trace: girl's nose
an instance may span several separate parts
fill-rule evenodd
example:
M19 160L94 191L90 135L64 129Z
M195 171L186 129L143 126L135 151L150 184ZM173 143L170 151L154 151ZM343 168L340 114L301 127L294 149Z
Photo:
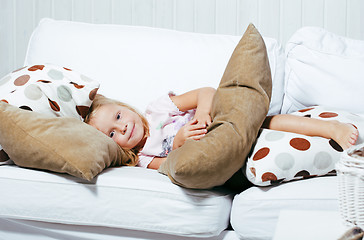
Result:
M120 130L123 135L125 135L125 134L127 130L127 124L126 124L122 126Z

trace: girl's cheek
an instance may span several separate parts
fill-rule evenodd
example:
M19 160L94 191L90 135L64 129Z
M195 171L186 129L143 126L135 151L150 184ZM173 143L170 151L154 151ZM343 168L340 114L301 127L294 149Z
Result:
M117 141L117 143L121 146L125 145L126 141L125 140L122 136L119 135Z

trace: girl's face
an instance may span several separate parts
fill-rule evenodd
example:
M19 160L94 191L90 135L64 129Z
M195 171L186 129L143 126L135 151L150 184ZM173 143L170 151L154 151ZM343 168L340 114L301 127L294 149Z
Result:
M125 107L115 104L107 104L99 107L90 121L89 124L102 132L110 137L120 146L125 149L131 149L138 145L138 144L142 142L144 134L144 129L142 121L138 114L132 111Z

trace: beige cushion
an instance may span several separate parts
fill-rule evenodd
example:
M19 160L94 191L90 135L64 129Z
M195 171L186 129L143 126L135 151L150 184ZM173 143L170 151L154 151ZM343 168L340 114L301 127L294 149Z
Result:
M49 170L54 172L67 173L74 176L88 180L91 180L105 168L111 166L119 166L125 157L123 150L110 138L94 128L81 121L74 118L58 117L51 117L38 113L21 109L0 101L0 143L3 148L16 165L24 167Z
M78 119L83 120L86 115L99 87L99 83L76 71L63 67L50 64L39 64L30 66L23 67L12 72L0 79L0 101L2 101L23 109L45 114L49 116L61 117L72 117ZM0 165L9 163L9 159L0 145Z
M213 121L206 136L199 141L187 140L183 146L171 152L164 163L159 167L159 172L168 175L174 183L188 188L205 189L224 184L230 177L242 167L268 111L271 92L271 74L265 45L261 35L251 23L232 54L214 98L211 113Z

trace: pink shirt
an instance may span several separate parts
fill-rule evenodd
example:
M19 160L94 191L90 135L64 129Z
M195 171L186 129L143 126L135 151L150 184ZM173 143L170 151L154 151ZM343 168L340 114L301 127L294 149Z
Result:
M191 110L184 112L180 111L169 97L175 95L172 93L167 94L150 103L146 109L145 116L149 124L150 135L147 140L143 148L139 154L139 161L137 166L147 168L147 167L153 159L155 157L165 157L172 151L173 143L174 138L180 128L193 118L196 110Z

